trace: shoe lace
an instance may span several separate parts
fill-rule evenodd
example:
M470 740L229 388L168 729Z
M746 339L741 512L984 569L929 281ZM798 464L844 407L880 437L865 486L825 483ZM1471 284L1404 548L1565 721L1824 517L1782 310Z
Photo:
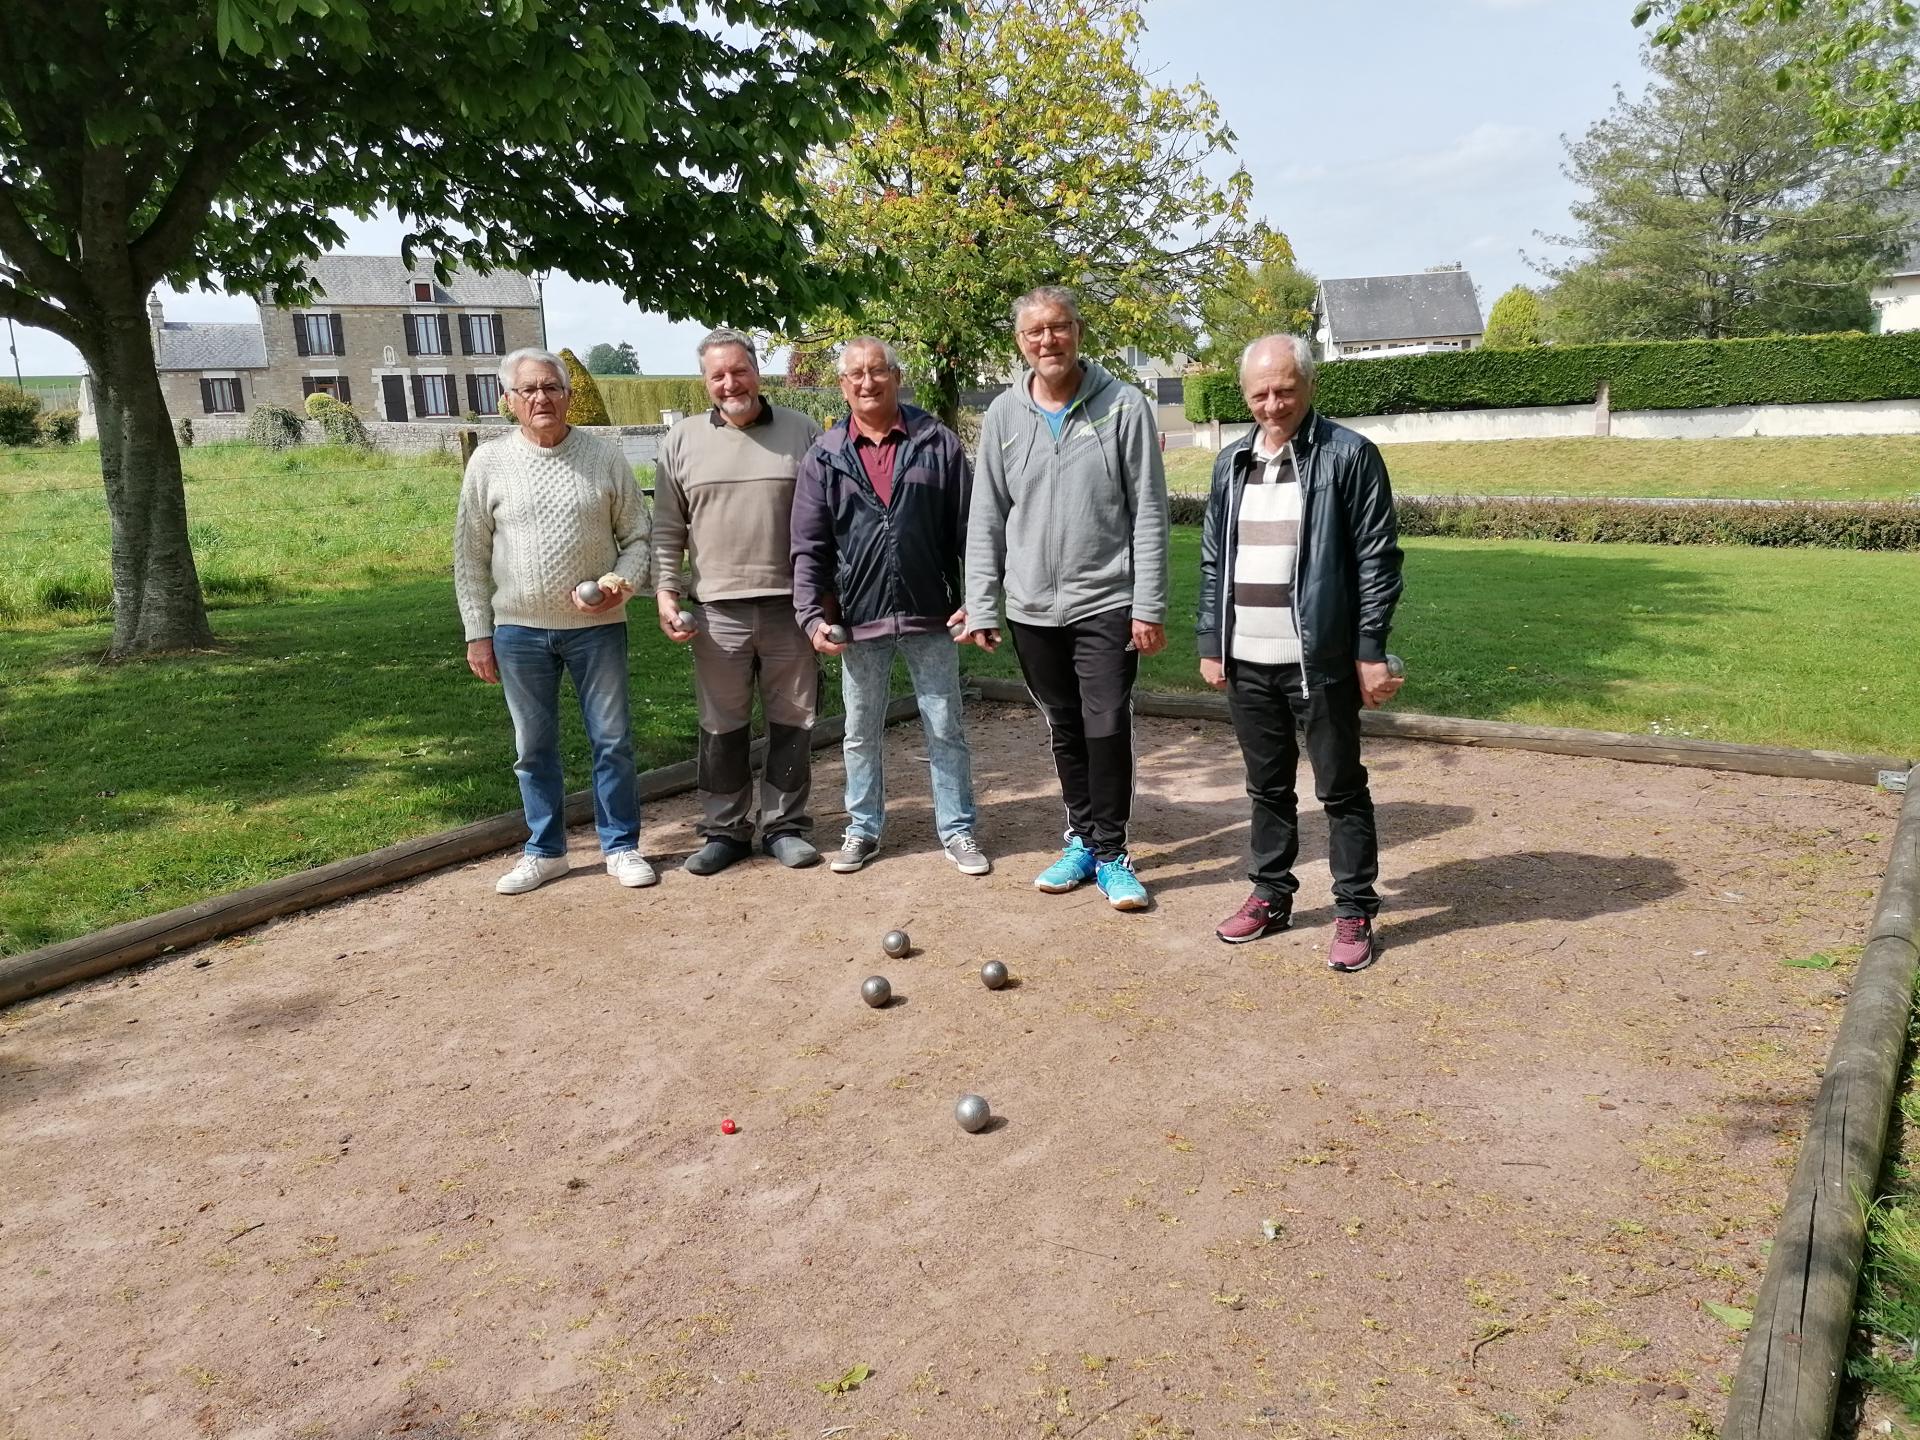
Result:
M1251 895L1243 904L1238 912L1240 916L1255 918L1264 918L1271 907L1269 902L1256 895Z
M1336 940L1343 942L1355 942L1365 938L1370 924L1364 917L1341 917L1336 920Z
M971 855L976 855L980 853L980 847L970 834L961 834L954 837L948 842L949 848Z
M1133 874L1133 866L1130 856L1123 854L1106 863L1103 868L1109 871L1118 870L1123 871L1129 875Z

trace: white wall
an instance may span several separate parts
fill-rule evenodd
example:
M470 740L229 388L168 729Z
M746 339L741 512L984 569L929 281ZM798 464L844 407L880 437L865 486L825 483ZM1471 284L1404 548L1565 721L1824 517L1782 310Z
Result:
M1879 331L1884 334L1920 330L1920 274L1895 276L1870 291L1870 300L1880 312Z

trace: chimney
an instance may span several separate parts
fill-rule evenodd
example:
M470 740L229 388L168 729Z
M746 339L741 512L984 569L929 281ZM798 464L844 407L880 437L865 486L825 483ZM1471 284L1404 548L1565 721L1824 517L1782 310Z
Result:
M164 314L162 305L157 293L150 294L147 308L153 342L157 350L160 333L164 324Z

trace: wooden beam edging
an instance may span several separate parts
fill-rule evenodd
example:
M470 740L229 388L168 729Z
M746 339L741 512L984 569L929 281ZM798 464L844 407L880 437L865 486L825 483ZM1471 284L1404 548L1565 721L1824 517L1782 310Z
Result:
M397 844L0 960L0 1006L245 930L280 916L312 908L484 856L523 842L528 833L522 812L514 811ZM642 803L664 799L695 788L696 762L685 761L643 772L638 778ZM816 722L810 741L816 749L838 742L844 735L844 716L831 716ZM593 815L591 790L568 794L564 817L569 827L587 822ZM917 713L916 700L910 695L889 702L888 724ZM764 751L765 741L754 742L755 757Z
M1363 734L1467 746L1515 749L1644 763L1694 767L1784 777L1875 784L1881 771L1907 772L1916 764L1913 758L1895 758L1530 725L1370 709L1361 715ZM1135 692L1134 713L1151 717L1229 721L1227 699L1220 693ZM1030 704L1030 696L1021 682L990 677L967 677L966 686L987 701Z
M1920 961L1915 911L1920 908L1920 768L1909 773L1907 793L1875 914L1796 1165L1730 1396L1722 1440L1825 1440L1830 1435L1854 1320L1855 1297L1867 1233L1866 1207L1877 1191Z

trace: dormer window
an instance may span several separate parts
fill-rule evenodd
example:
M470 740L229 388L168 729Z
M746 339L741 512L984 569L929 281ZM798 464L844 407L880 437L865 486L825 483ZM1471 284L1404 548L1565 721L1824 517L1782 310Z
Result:
M431 282L414 282L414 298L416 302L429 303L433 301L433 288Z

